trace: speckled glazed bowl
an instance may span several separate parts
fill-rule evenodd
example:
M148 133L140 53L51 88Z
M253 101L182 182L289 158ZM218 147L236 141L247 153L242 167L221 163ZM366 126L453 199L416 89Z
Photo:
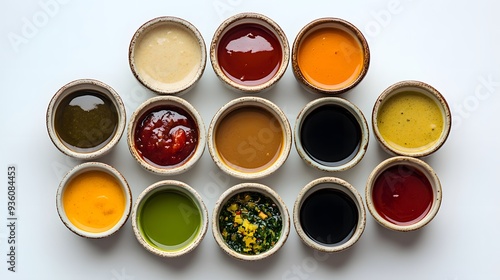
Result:
M164 180L153 184L146 188L138 197L134 205L132 212L132 227L135 235L139 243L148 251L158 256L169 258L182 256L194 250L201 242L204 238L208 227L208 213L205 205L201 197L196 190L185 183L174 180ZM177 235L176 231L183 233L182 239ZM166 240L170 243L163 242Z
M414 231L420 229L430 223L437 214L440 208L442 200L442 188L438 177L433 168L423 161L417 158L402 156L396 156L388 159L380 163L370 174L367 181L365 191L365 197L368 210L376 221L381 225L391 230L402 232Z
M212 218L212 233L217 243L224 252L237 259L245 261L253 261L265 259L278 251L284 244L288 238L290 227L290 220L287 208L284 202L276 192L267 186L256 183L241 183L230 188L223 193L217 201L214 208ZM235 215L242 215L241 222L233 214L230 219L236 219L236 223L240 223L241 225L238 231L245 235L243 239L247 238L246 244L249 244L239 252L229 246L224 237L224 224L229 224L233 225L233 221L228 221L221 217L223 212L231 211L231 205L227 207L228 201L233 201L234 197L239 195L242 196L249 193L255 193L261 196L269 198L274 206L278 209L281 217L282 225L281 229L279 233L279 238L274 245L270 248L257 254L248 254L245 249L253 248L261 245L251 240L257 234L253 232L251 223L246 220L242 214L235 213ZM268 219L275 219L270 215L265 214L261 219L264 221ZM245 200L246 196L241 198ZM242 207L242 212L245 211ZM261 215L263 211L258 214Z
M200 159L204 152L206 143L206 133L204 124L202 118L196 109L188 102L180 97L172 96L158 96L147 100L136 109L132 115L128 126L127 139L129 150L134 159L146 170L157 175L174 175L182 173L188 170ZM193 151L182 160L177 163L165 165L156 163L146 157L140 150L138 146L137 135L137 128L142 125L143 120L147 115L156 110L168 110L180 111L181 109L192 121L193 130L197 131ZM173 147L174 143L168 142L176 140L174 130L178 128L187 129L180 124L173 128L165 121L161 129L170 129L170 131L164 131L158 132L151 136L157 138L156 143L164 144L166 148L173 148L172 155L178 152ZM165 151L157 149L157 156ZM159 118L156 122L163 122Z
M60 219L67 228L78 236L94 239L104 238L110 236L120 230L126 222L130 214L132 203L132 195L128 183L120 172L111 166L100 162L86 162L76 166L67 173L62 180L57 190L56 199L56 206ZM114 205L111 201L115 199L112 194L106 193L95 195L83 189L85 183L91 182L96 185L95 177L82 180L82 176L89 174L91 172L102 172L108 176L107 180L113 180L119 189L118 192L125 204L120 207L124 209L117 221L105 230L92 230L87 226L80 223L84 217L91 217L95 221L101 212L104 217L115 211ZM80 213L78 218L74 213L70 215L65 207L69 204L80 203L83 205L76 205ZM97 188L109 188L109 186L98 182ZM79 194L85 195L85 199L74 199ZM78 183L74 180L80 180ZM92 214L91 211L97 211ZM65 199L73 199L68 201Z
M443 146L447 139L451 130L452 120L450 109L443 95L433 87L423 82L417 81L409 80L395 83L383 91L377 99L374 105L372 113L372 125L374 133L379 144L386 152L392 155L396 155L416 157L426 157L436 152ZM399 134L399 138L392 137ZM406 140L414 143L406 142Z
M81 160L91 160L96 159L110 152L120 140L125 128L126 122L126 115L124 103L116 91L108 85L100 81L92 79L80 79L69 82L59 89L52 98L48 106L46 116L46 124L49 137L58 150L66 155ZM107 106L110 114L103 114L102 111L103 106ZM89 100L77 101L85 98L94 98L89 103ZM70 132L63 134L66 130L71 130ZM107 133L110 137L104 137ZM88 125L83 124L84 120Z
M213 160L220 169L231 176L248 180L266 177L279 169L287 159L291 149L292 141L292 135L290 125L284 112L275 104L263 98L250 96L235 99L222 106L214 116L210 124L207 135L208 149ZM254 161L265 158L266 162L256 167L251 167ZM245 116L242 112L251 112Z
M167 95L180 95L185 93L195 86L203 74L206 64L207 59L205 42L201 34L195 26L189 22L180 18L169 16L154 18L140 26L133 36L130 43L129 50L129 63L131 71L138 81L147 88L158 94Z
M219 79L228 87L233 90L244 93L255 93L265 91L272 87L279 81L286 71L289 62L290 52L287 38L284 32L277 23L266 16L256 13L241 13L232 16L225 20L217 29L214 34L210 47L210 57L213 69ZM265 71L267 76L258 76Z
M293 217L295 229L299 236L306 245L312 248L323 252L330 253L339 252L347 249L354 245L359 239L364 231L366 222L366 213L361 195L353 186L344 180L334 177L323 177L314 180L307 184L300 192L294 204ZM335 226L323 227L332 230L326 236L320 236L316 221L310 216L311 212L324 218L319 223L328 223ZM330 240L338 237L336 236L343 236L338 240ZM344 232L338 232L341 227ZM326 201L325 197L332 198ZM322 214L329 210L328 214ZM344 228L349 224L348 229ZM325 231L320 234L325 235ZM314 196L315 200L309 200L313 198Z

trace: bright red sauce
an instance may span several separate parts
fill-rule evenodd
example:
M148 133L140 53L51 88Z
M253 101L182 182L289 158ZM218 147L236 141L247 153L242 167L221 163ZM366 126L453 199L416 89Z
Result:
M186 160L194 151L196 147L198 139L198 130L195 122L189 113L180 108L172 106L162 106L154 108L143 115L136 126L135 133L135 146L139 153L144 159L160 166L170 166L179 164Z
M423 219L430 210L433 200L433 193L431 184L425 175L420 171L408 165L397 165L389 168L382 172L375 181L372 192L373 201L376 211L385 219L397 225L407 225L415 223Z
M219 64L226 76L233 81L243 85L249 86L262 84L270 80L277 72L281 64L282 54L282 48L276 36L264 27L254 24L243 24L234 27L224 34L219 43L217 53Z

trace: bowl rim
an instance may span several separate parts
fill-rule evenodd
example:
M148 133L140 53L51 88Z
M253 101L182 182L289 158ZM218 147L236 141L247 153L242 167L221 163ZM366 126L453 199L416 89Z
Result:
M288 66L290 58L290 50L286 34L278 24L270 18L262 14L253 12L242 12L229 17L221 23L214 33L210 46L210 60L214 71L219 79L230 89L246 93L256 93L266 91L276 84L284 75ZM281 63L276 74L269 80L263 83L256 85L246 85L240 84L232 80L225 75L219 64L218 59L217 49L219 42L226 32L239 25L250 23L257 24L265 28L275 36L280 43L282 51L282 56Z
M190 22L182 18L171 16L161 16L149 20L141 25L135 32L129 43L128 56L129 67L133 75L142 85L156 94L163 95L181 95L187 92L193 88L201 78L206 67L207 56L206 45L203 37L200 31ZM195 37L197 42L198 42L201 56L198 70L191 81L186 81L185 85L173 88L160 88L152 85L140 75L135 63L135 51L136 45L140 43L142 36L151 30L161 25L167 25L170 24L180 26L190 33Z
M329 96L331 97L323 97L313 100L305 105L296 118L294 129L294 141L296 149L301 158L309 165L319 170L331 172L344 171L356 166L363 158L368 148L370 134L367 121L361 110L353 103L346 99L339 97ZM320 107L331 104L340 106L346 109L356 118L361 130L361 137L359 145L359 149L355 156L349 161L337 166L329 166L318 162L310 156L302 145L301 136L300 138L302 124L305 118L313 111Z
M294 204L293 215L294 226L297 233L303 242L308 246L316 250L327 253L341 252L353 246L360 238L365 230L366 222L366 212L362 198L357 189L345 180L335 177L321 177L311 181L307 185L302 188L297 197ZM358 222L354 233L349 240L341 244L333 246L326 245L315 241L306 234L301 225L300 218L300 210L305 199L313 193L323 189L335 189L341 191L349 196L356 204L358 211Z
M363 80L367 73L370 65L370 49L367 40L361 31L352 23L344 19L333 17L322 17L314 20L305 25L297 34L292 45L292 54L291 56L293 73L297 81L308 91L314 93L332 95L338 95L346 92L352 89L356 86ZM312 32L321 28L324 26L343 30L353 36L360 44L360 48L363 52L363 66L357 78L353 80L351 84L350 84L338 89L328 89L317 86L307 80L300 68L298 60L299 50L302 40L308 36Z
M208 212L202 198L196 190L189 185L181 181L175 180L163 180L152 184L142 191L137 198L132 210L132 228L137 241L148 251L158 256L169 258L182 256L192 251L201 243L205 236L208 228ZM200 212L201 223L202 223L197 235L190 244L176 251L168 251L162 250L151 245L144 237L141 233L140 226L138 222L138 213L143 202L147 200L152 195L155 193L164 190L170 190L183 193L193 200L194 203Z
M70 231L79 236L91 239L99 239L111 236L121 229L129 218L132 206L132 193L127 181L119 171L110 165L100 162L86 162L77 165L67 172L59 184L56 194L56 207L59 217L62 222ZM119 221L111 228L105 231L96 233L86 231L75 226L69 219L66 214L64 209L63 198L64 192L73 178L89 171L102 171L114 177L122 189L124 194L126 203L124 211Z
M145 101L133 112L128 125L127 136L127 142L130 153L137 163L146 170L154 174L167 176L172 175L177 175L187 171L197 163L204 153L206 142L206 132L203 120L196 108L187 101L177 96L163 95L151 98ZM171 167L161 167L144 160L135 147L135 129L142 116L148 111L148 110L165 105L170 105L178 107L184 110L191 115L197 126L198 130L198 139L196 147L193 153L181 163Z
M375 137L382 148L385 151L391 155L399 156L424 157L431 155L440 149L444 144L448 138L451 130L452 122L451 111L447 102L443 95L438 90L426 83L415 80L404 80L395 83L388 87L380 94L375 103L372 110L372 127ZM407 151L399 149L389 144L380 133L377 123L378 114L380 109L386 101L395 95L407 90L412 90L430 97L436 103L443 115L443 131L440 137L436 143L423 150Z
M48 105L46 113L46 128L50 139L57 149L66 155L77 159L86 160L91 160L99 158L108 153L114 148L121 138L125 129L126 121L126 111L125 106L121 98L115 90L110 86L98 80L86 78L71 81L61 87L52 97ZM59 106L64 98L82 90L91 90L109 99L112 103L117 113L117 121L116 128L111 137L102 147L89 152L83 151L77 151L64 144L62 139L58 135L55 125L55 117Z
M223 251L228 255L236 259L244 261L256 261L264 259L276 253L285 243L288 238L290 230L290 218L287 206L278 193L266 185L252 182L245 182L233 186L224 191L216 202L212 215L212 233L216 242ZM276 244L273 247L266 251L256 255L248 255L237 252L228 247L222 238L219 232L219 223L218 218L220 211L224 205L230 198L239 193L246 192L248 191L253 192L258 192L272 199L280 209L283 224L280 238Z
M365 196L367 207L373 218L382 226L391 230L402 232L414 231L422 228L431 222L437 214L440 208L442 200L442 187L439 179L432 167L422 160L417 158L405 156L394 156L383 161L373 169L369 176L365 188ZM425 217L413 224L405 225L399 225L392 223L385 219L379 214L374 205L372 195L372 190L375 182L379 175L390 167L399 165L408 165L417 169L425 175L431 184L433 191L433 202L431 208Z
M241 97L231 100L220 108L213 117L208 129L207 138L207 146L212 159L221 170L227 174L240 179L257 179L266 177L278 170L285 162L289 156L292 144L292 133L290 124L284 112L274 103L264 98L253 96L247 96L245 97ZM276 160L268 167L262 170L255 172L245 172L234 169L224 164L217 150L217 146L215 142L215 134L220 121L222 121L226 115L235 110L247 106L256 106L264 109L272 114L280 123L283 130L283 143L280 154Z

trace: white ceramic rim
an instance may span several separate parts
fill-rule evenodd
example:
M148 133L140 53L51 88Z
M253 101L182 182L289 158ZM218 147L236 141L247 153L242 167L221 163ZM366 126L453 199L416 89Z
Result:
M290 219L288 210L285 203L281 198L274 190L267 186L262 184L249 182L238 184L224 191L215 204L215 207L213 211L212 222L212 232L215 240L222 250L230 256L243 261L255 261L264 259L276 253L285 243L288 237L290 230ZM239 193L246 192L259 192L260 193L272 199L279 208L282 218L282 229L280 238L276 244L270 249L258 255L247 255L236 252L227 246L220 234L219 229L219 221L218 217L221 209L230 198Z
M278 24L268 17L262 14L245 12L234 15L222 22L215 32L210 47L210 57L212 66L219 79L229 88L248 93L255 93L264 91L270 88L280 80L286 71L290 57L290 51L287 37L285 33ZM282 58L280 66L276 74L269 80L261 84L249 86L240 84L227 77L222 70L218 62L218 54L217 56L218 43L225 33L234 27L245 23L252 23L260 25L264 27L275 35L279 42L282 48Z
M372 113L372 127L377 140L381 147L388 153L392 155L396 155L416 157L424 157L432 154L441 148L441 147L446 141L451 130L452 121L450 109L444 97L440 93L440 92L430 85L420 81L410 80L404 80L396 83L390 86L381 93L374 105ZM400 150L395 147L390 145L383 137L380 132L377 124L378 112L386 100L387 100L394 95L406 91L411 91L423 94L429 97L434 101L435 101L443 115L443 130L440 137L436 143L426 149L414 151L410 151Z
M406 156L397 156L385 160L378 165L370 174L367 181L365 191L365 197L368 210L377 222L381 225L389 229L402 232L414 231L423 227L433 220L439 210L442 199L442 189L441 184L437 175L429 165L420 159ZM421 171L428 179L432 186L434 197L432 206L427 215L419 221L410 225L397 225L384 219L381 215L379 215L373 203L372 194L373 185L380 174L388 168L400 164L405 165L409 165Z
M58 149L67 156L83 160L92 160L100 157L108 153L118 143L122 136L125 128L126 120L126 115L124 103L116 91L108 85L100 81L92 79L78 79L68 83L59 89L52 98L48 106L46 116L46 124L48 133L51 140L56 147ZM113 103L117 113L117 125L114 133L110 140L105 145L98 149L90 152L86 152L76 151L65 145L59 137L55 127L55 120L56 112L62 100L73 93L82 90L91 90L103 95Z
M164 95L176 95L178 96L183 94L190 90L200 79L205 69L207 57L205 42L201 33L193 24L181 18L170 16L163 16L161 17L153 18L140 26L134 34L131 40L128 53L130 69L137 80L144 86L157 94ZM160 25L167 25L169 24L178 25L190 32L197 40L199 44L201 56L200 65L193 79L182 86L173 88L161 88L155 87L142 77L137 70L134 58L135 52L135 46L141 39L142 35L146 33L149 30Z
M331 172L343 171L352 168L360 162L364 156L367 150L369 142L369 130L367 122L361 110L351 102L341 97L322 97L309 102L300 112L296 120L294 130L294 140L296 149L301 158L309 165L319 170ZM340 106L346 109L356 118L361 130L361 137L359 145L359 149L355 156L349 161L343 164L336 166L330 166L322 164L313 159L304 149L301 142L301 127L304 120L310 112L322 106L331 104Z
M175 175L180 174L190 169L202 156L205 150L206 134L204 123L202 118L198 111L187 101L179 97L173 96L157 96L147 100L138 107L133 113L128 126L127 135L127 141L130 153L133 157L145 170L158 175ZM189 113L197 125L198 131L198 141L194 152L184 162L173 167L163 167L152 164L142 158L135 147L134 131L137 125L144 113L153 108L164 105L179 107Z
M212 120L209 126L207 138L209 152L213 160L220 169L231 176L242 179L257 179L265 177L273 173L281 167L287 159L291 150L292 140L292 134L289 122L285 114L277 105L266 99L252 96L247 96L234 99L226 104L217 111ZM215 135L219 122L229 113L239 108L245 107L246 106L257 106L266 110L275 116L280 123L283 130L283 144L281 153L272 165L267 168L257 172L244 172L236 170L224 164L218 153L215 141Z
M370 63L370 52L368 43L362 32L353 24L343 19L330 17L319 18L312 21L306 25L300 30L295 39L292 48L292 67L294 75L297 80L308 92L333 95L346 92L358 85L365 77L368 71ZM326 27L338 28L350 34L355 38L356 38L363 52L363 67L358 77L350 84L338 89L328 89L316 86L308 81L303 74L299 66L298 59L298 52L303 39L307 37L312 32L319 29L325 28Z
M56 206L59 217L65 226L71 231L79 236L94 239L104 238L110 236L120 230L126 222L130 214L132 205L132 196L130 188L126 180L120 172L111 166L100 162L87 162L78 165L66 173L59 185L56 195ZM89 171L102 171L114 177L122 188L125 198L126 203L124 211L121 218L113 227L106 231L97 233L89 232L83 230L73 225L66 215L63 204L63 198L64 192L69 182L75 177Z
M201 242L203 240L208 228L208 211L201 197L195 189L183 182L175 180L164 180L155 183L146 188L138 197L134 205L132 212L132 227L136 238L141 245L150 252L161 257L178 257L187 254L196 248ZM201 227L199 230L198 234L190 244L176 251L164 251L153 246L148 242L146 240L141 233L139 225L137 221L139 208L143 202L153 194L159 191L163 191L165 190L170 190L180 192L190 197L197 206L200 212L201 220Z
M358 241L364 231L366 223L366 213L361 195L351 184L344 180L336 177L321 177L310 182L302 189L296 199L294 206L293 215L294 225L297 233L303 242L308 246L319 251L330 253L339 252L348 249ZM355 232L347 242L335 246L331 246L317 242L310 238L304 231L300 222L300 210L305 199L313 193L322 189L335 189L343 192L349 196L356 204L358 211L358 221Z

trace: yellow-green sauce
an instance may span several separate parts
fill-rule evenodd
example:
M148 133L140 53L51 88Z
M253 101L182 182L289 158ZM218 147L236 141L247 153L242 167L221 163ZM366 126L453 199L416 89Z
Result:
M377 124L379 132L385 141L391 146L396 149L404 151L419 151L424 150L433 145L438 141L443 131L444 117L436 101L422 93L411 91L404 91L396 94L392 96L382 104L378 112Z

